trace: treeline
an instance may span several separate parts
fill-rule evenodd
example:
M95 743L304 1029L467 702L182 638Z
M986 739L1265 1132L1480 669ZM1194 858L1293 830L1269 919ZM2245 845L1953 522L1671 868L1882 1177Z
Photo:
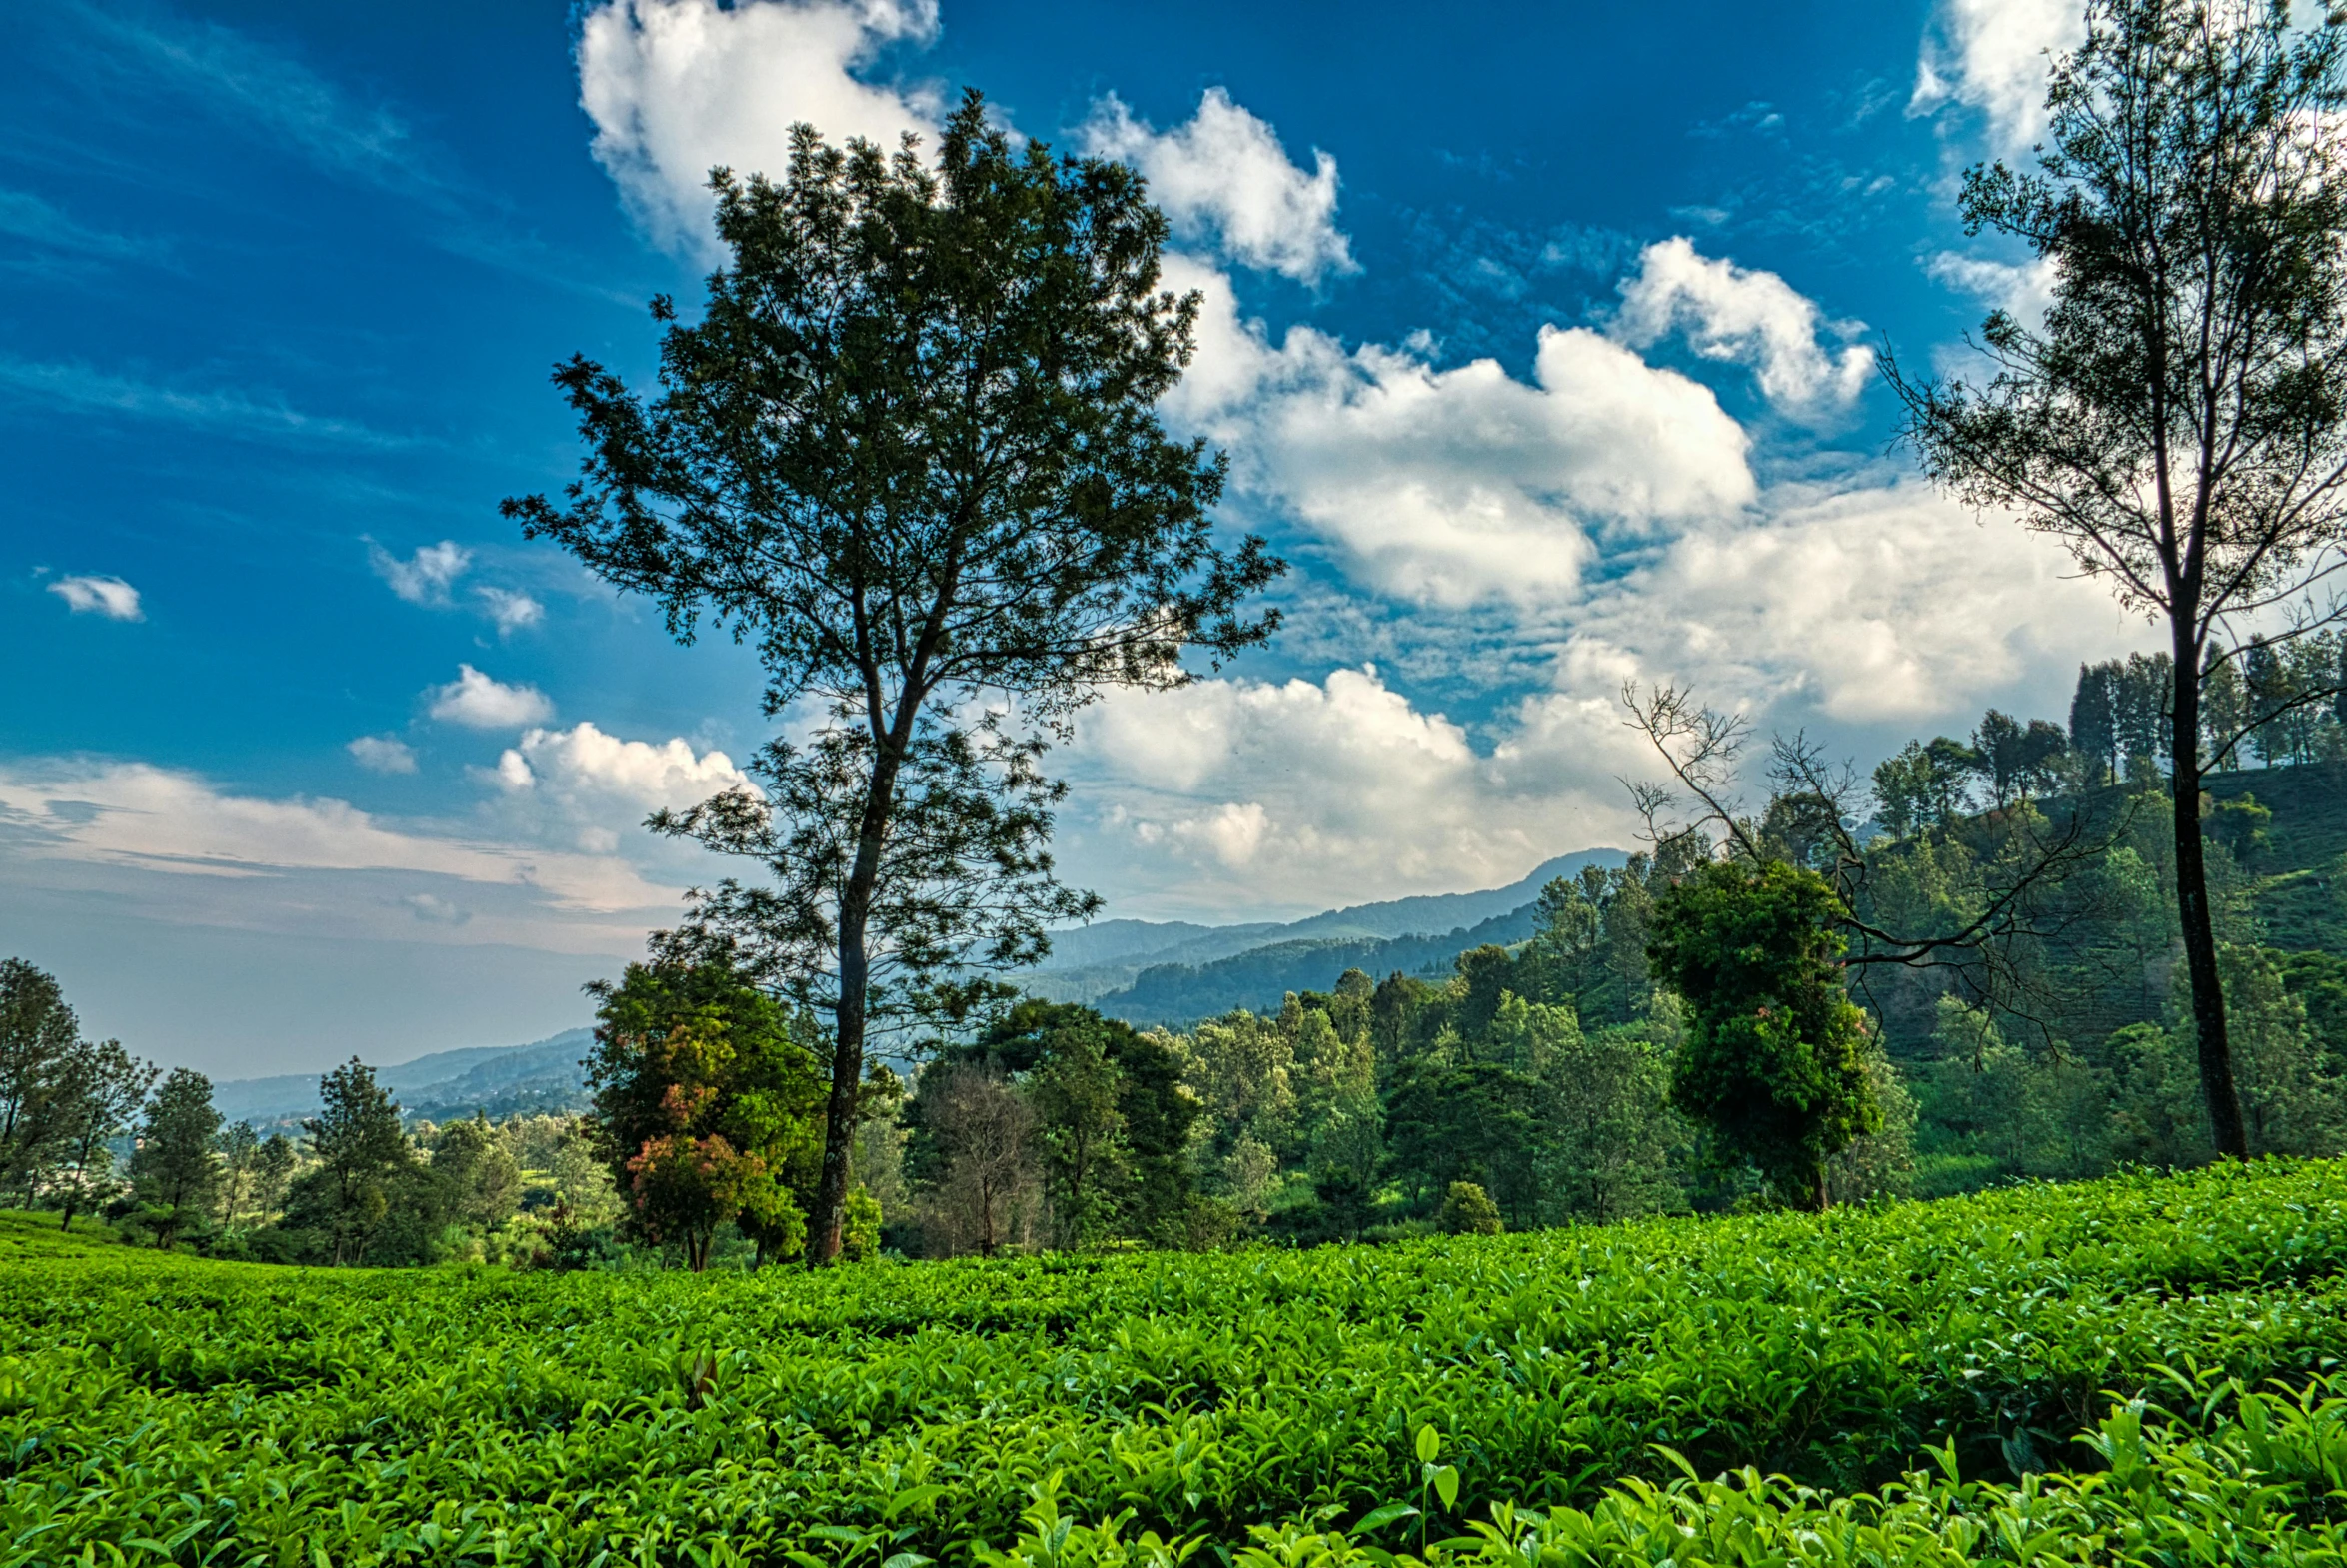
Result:
M2084 669L2068 728L1989 712L1967 738L1912 743L1872 774L1870 838L1821 793L1780 786L1725 850L1698 836L1548 884L1513 941L1472 947L1442 977L1350 967L1267 1008L1146 1031L1082 1005L1018 999L959 1037L926 1040L904 1071L871 1066L854 1112L845 1256L1318 1242L1960 1191L2010 1177L2086 1177L2122 1163L2197 1164L2213 1153L2179 969L2170 801L2151 757L2164 667L2154 656ZM592 1114L413 1123L356 1060L322 1079L323 1110L290 1139L221 1124L200 1074L160 1075L110 1042L86 1043L50 979L18 961L7 966L0 1128L18 1200L107 1216L156 1242L257 1259L379 1266L473 1258L536 1266L757 1263L803 1256L822 1172L830 1033L821 1015L780 1001L715 947L637 964L603 987L587 1074ZM2331 1154L2347 1147L2347 957L2271 947L2254 905L2270 853L2270 812L2238 793L2203 818L2239 1087L2254 1152ZM2063 836L2063 823L2094 823L2015 929L1947 963L1843 968L1839 922L1913 931L1961 929ZM2340 715L2308 702L2290 728L2245 727L2244 750L2272 765L2341 755ZM1855 905L1818 874L1866 837Z
M2168 654L2155 653L2081 667L2066 727L2042 719L2023 721L1991 709L1967 739L1945 737L1910 743L1872 775L1878 825L1895 836L2023 799L2115 784L2150 785L2159 777L2171 750L2173 670ZM2200 736L2205 766L2215 770L2347 760L2347 632L2313 634L2278 645L2254 639L2237 660L2212 658L2200 680Z
M1348 969L1325 991L1297 987L1276 1012L1232 1011L1179 1031L1140 1032L1083 1008L1030 1002L974 1041L942 1048L879 1137L869 1125L859 1150L901 1139L889 1239L933 1255L1014 1245L1203 1245L1251 1235L1304 1243L1469 1224L1455 1191L1509 1227L1790 1199L1783 1176L1704 1118L1687 1114L1688 1009L1651 966L1656 906L1713 861L1709 843L1688 844L1664 864L1649 856L1549 886L1525 941L1468 950L1445 979ZM1863 1085L1846 1091L1868 1126L1825 1162L1826 1198L1947 1194L2014 1177L2086 1177L2125 1163L2195 1165L2213 1154L2184 992L2158 711L2168 698L2165 661L2143 656L2082 669L2069 727L1989 712L1966 738L1913 743L1873 773L1863 915L1898 930L1961 930L2075 821L2095 824L2015 929L1947 962L1851 970L1864 1018ZM2238 1085L2254 1152L2334 1154L2347 1146L2347 957L2271 947L2253 901L2267 866L2269 810L2238 793L2204 815ZM2310 639L2270 659L2253 646L2238 693L2212 668L2211 742L2239 734L2232 758L2275 766L2347 758L2337 703L2339 640ZM1817 797L1786 787L1750 826L1758 866L1822 867L1837 851Z

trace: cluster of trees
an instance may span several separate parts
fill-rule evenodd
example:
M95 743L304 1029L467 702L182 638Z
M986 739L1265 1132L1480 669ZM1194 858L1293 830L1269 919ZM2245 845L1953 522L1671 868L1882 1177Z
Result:
M1446 1229L1488 1230L1714 1207L1771 1195L1813 1203L1821 1167L1839 1199L1902 1191L1911 1173L1912 1110L1893 1070L1862 1037L1841 1122L1791 1134L1808 1152L1792 1155L1738 1115L1756 1101L1727 1064L1734 1051L1688 1052L1713 1019L1651 973L1648 952L1679 953L1668 912L1687 901L1673 890L1693 867L1639 856L1619 871L1592 867L1543 891L1537 932L1526 942L1466 951L1442 978L1345 970L1328 990L1291 993L1276 1015L1236 1010L1180 1031L1140 1031L1081 1005L1025 1000L963 1042L939 1045L902 1102L876 1096L868 1140L898 1197L889 1240L935 1256L1020 1246L1216 1246L1253 1236L1295 1244ZM1769 982L1847 1009L1829 961Z
M192 1246L214 1255L276 1262L395 1265L469 1258L524 1263L570 1260L611 1252L621 1206L579 1118L546 1115L409 1124L370 1068L354 1058L321 1078L321 1110L294 1137L223 1120L206 1075L184 1067L168 1072L131 1057L115 1041L86 1042L54 978L22 959L0 960L0 1135L10 1193L20 1206L55 1209L64 1229L90 1213L159 1247Z
M2021 726L1992 712L1967 743L1913 743L1873 774L1872 818L1886 834L1857 853L1850 919L1881 929L1957 931L2063 842L2067 857L2031 893L2026 914L1972 955L1861 971L1859 991L1881 1020L1887 1053L1907 1074L1918 1105L1918 1190L1941 1193L2008 1176L2080 1177L2122 1162L2193 1163L2223 1152L2206 1100L2178 888L2177 806L2160 728L2173 695L2166 655L2136 656L2082 669L2066 736L2044 720ZM2347 1147L2347 959L2332 951L2273 948L2253 906L2272 813L2247 792L2220 801L2201 793L2197 838L2247 1153L2335 1153ZM2347 750L2337 705L2342 638L2318 634L2288 645L2292 657L2244 661L2258 677L2256 711L2226 665L2202 682L2212 757L2222 736L2267 767L2340 762ZM2050 734L2034 773L2000 804L1980 760L1994 735Z

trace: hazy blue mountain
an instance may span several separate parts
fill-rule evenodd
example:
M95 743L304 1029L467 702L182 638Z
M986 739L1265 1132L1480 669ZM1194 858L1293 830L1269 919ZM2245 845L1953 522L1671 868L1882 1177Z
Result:
M1169 964L1145 968L1128 987L1096 997L1093 1004L1105 1013L1138 1024L1183 1025L1240 1007L1259 1012L1276 1011L1289 991L1330 989L1345 969L1357 967L1380 979L1395 971L1432 976L1448 973L1457 954L1485 944L1508 945L1528 939L1536 928L1536 902L1528 900L1515 909L1441 936L1417 934L1394 937L1313 937L1278 942L1200 965Z
M1161 922L1119 918L1052 932L1053 949L1046 968L1055 970L1091 966L1143 954L1155 954L1188 942L1254 938L1273 939L1284 927L1272 921L1223 926L1210 926L1178 921Z
M1270 947L1308 940L1366 943L1405 937L1436 936L1509 915L1530 905L1547 881L1576 873L1586 864L1617 868L1628 858L1623 850L1599 847L1552 858L1512 884L1488 890L1407 897L1332 910L1289 922L1206 927L1187 923L1117 920L1055 934L1053 955L1043 967L1013 976L1030 993L1061 1001L1094 1001L1135 986L1146 969L1175 966L1198 968ZM1450 949L1441 962L1485 938ZM1333 973L1310 986L1324 989Z
M581 1061L592 1044L592 1030L579 1027L531 1044L455 1048L375 1068L377 1081L393 1091L407 1113L444 1120L482 1110L494 1115L523 1111L583 1108L585 1102ZM291 1122L319 1111L319 1074L290 1074L215 1083L214 1104L228 1121L248 1121L258 1126Z

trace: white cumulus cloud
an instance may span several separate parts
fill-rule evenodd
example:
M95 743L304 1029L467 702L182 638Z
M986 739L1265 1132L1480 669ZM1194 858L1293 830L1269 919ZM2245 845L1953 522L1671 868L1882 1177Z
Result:
M1132 163L1148 180L1151 197L1184 240L1214 242L1228 260L1314 284L1328 274L1356 271L1345 235L1334 225L1338 182L1336 160L1315 148L1310 172L1291 162L1272 128L1215 87L1206 90L1192 119L1163 134L1139 119L1114 94L1102 101L1082 134L1088 151Z
M905 131L927 132L938 117L936 96L929 88L870 83L859 75L889 43L928 40L937 32L936 0L744 0L729 6L711 0L602 0L581 20L577 54L582 106L596 126L593 154L614 179L631 214L658 243L701 256L712 253L708 175L714 165L781 178L788 166L791 128L809 122L834 143L861 136L891 148Z
M348 743L346 749L359 766L371 772L387 774L412 775L417 772L417 763L413 749L404 742L392 736L362 736Z
M90 613L115 621L136 622L145 620L139 591L122 578L108 575L72 575L47 585L47 591L59 596L74 614Z
M1922 51L1909 113L1926 114L1952 101L1980 114L1992 152L2009 157L2025 151L2044 128L2044 107L2052 58L2077 46L2084 38L2083 9L2073 0L1939 0Z
M515 729L542 723L553 715L553 705L541 690L529 685L508 685L497 681L468 664L462 664L458 680L432 690L429 714L433 719L481 730Z
M1870 724L1971 721L1982 706L2037 676L2062 690L2077 662L2108 658L2140 643L2142 626L2123 618L2102 586L2082 578L2061 546L1999 517L1980 519L1918 481L1878 479L1841 490L1791 485L1769 492L1754 519L1739 527L1693 529L1674 539L1657 558L1609 583L1580 609L1560 683L1574 690L1605 692L1626 675L1694 680L1711 702L1785 716Z
M1325 906L1376 898L1497 885L1564 850L1627 840L1627 800L1611 776L1636 761L1615 715L1566 707L1509 723L1510 740L1478 749L1460 724L1418 708L1365 667L1332 671L1323 682L1209 678L1168 694L1119 694L1086 713L1074 763L1085 772L1087 798L1103 805L1069 858L1075 875L1106 870L1161 911Z
M698 754L690 742L678 737L662 743L622 740L584 721L568 730L531 729L501 755L495 778L508 790L533 789L570 798L617 801L641 809L688 807L724 790L756 788L726 753L713 749Z
M1490 359L1442 370L1420 349L1368 345L1351 352L1314 329L1295 327L1275 351L1210 299L1201 330L1201 379L1171 412L1232 448L1241 486L1284 510L1336 547L1351 573L1387 595L1456 607L1483 600L1554 601L1575 591L1599 533L1730 513L1754 496L1746 435L1707 389L1585 328L1542 328L1531 383L1518 381Z
M404 561L374 542L369 542L370 561L374 571L401 600L417 605L442 606L449 604L451 587L472 566L472 553L452 541L445 541L421 547Z
M1845 407L1860 393L1874 367L1871 349L1847 341L1864 329L1859 322L1825 322L1815 304L1773 273L1743 269L1726 260L1701 257L1682 236L1651 245L1641 254L1639 270L1620 284L1621 304L1612 324L1613 335L1641 350L1677 333L1702 357L1751 367L1764 397L1782 412L1812 413ZM1840 347L1820 341L1828 333Z

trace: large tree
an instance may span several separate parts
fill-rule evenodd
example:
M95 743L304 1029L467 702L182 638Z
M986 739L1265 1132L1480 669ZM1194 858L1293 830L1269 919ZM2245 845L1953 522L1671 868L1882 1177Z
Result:
M1982 329L1993 375L1970 384L1892 374L1926 470L1970 504L2016 509L2027 526L2057 536L2130 607L2165 622L2170 645L2169 752L2179 900L2204 1096L2218 1151L2238 1158L2247 1148L2228 1035L2198 819L2205 756L2223 756L2237 736L2207 737L2200 698L2207 672L2239 651L2238 624L2263 621L2302 631L2326 618L2309 596L2340 565L2347 510L2347 210L2338 133L2347 27L2337 13L2294 35L2284 0L2088 0L2086 41L2052 71L2047 142L2034 173L1991 164L1968 172L1960 203L1967 226L2019 238L2051 270L2053 301L2040 325L1999 310Z
M302 1122L318 1164L304 1180L309 1189L293 1205L325 1230L333 1266L362 1262L376 1229L388 1211L390 1185L415 1161L395 1099L376 1080L372 1069L355 1057L320 1078L321 1114Z
M957 976L1032 962L1047 950L1046 925L1096 907L1056 881L1047 845L1057 787L1039 770L1046 739L1103 688L1178 686L1185 648L1221 657L1263 640L1276 621L1239 608L1282 570L1256 537L1218 548L1210 519L1224 467L1199 444L1168 440L1154 410L1189 360L1197 301L1159 289L1166 224L1129 168L1012 144L972 93L944 126L934 164L857 141L837 149L800 126L785 181L714 172L718 232L733 259L712 277L703 319L688 326L663 299L662 395L647 404L604 368L579 357L557 371L592 453L562 506L537 496L505 504L530 535L558 540L608 581L659 601L673 633L689 641L704 617L760 649L769 712L813 719L810 739L765 747L755 769L766 794L733 791L657 825L765 864L760 885L726 881L695 899L689 923L728 936L835 1021L823 1177L812 1215L811 1261L836 1256L868 1036L874 1025L955 1009Z

